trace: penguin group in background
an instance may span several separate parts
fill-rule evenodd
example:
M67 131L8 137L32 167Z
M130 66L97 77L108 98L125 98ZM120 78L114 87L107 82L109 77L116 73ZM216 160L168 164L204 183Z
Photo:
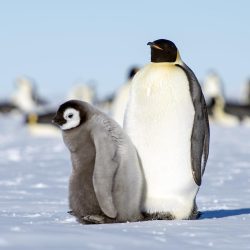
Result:
M47 104L47 101L46 101L39 96L34 81L27 77L20 77L16 79L15 84L15 88L14 92L10 98L9 100L1 101L0 104L0 113L5 113L5 114L9 113L13 111L18 111L19 113L23 113L25 114L34 110Z
M144 181L143 174L137 152L134 146L129 138L118 124L112 119L88 103L76 100L72 100L65 103L60 106L53 121L56 124L61 128L64 142L71 154L72 168L72 172L69 185L69 204L72 214L77 218L79 222L86 224L93 223L105 223L135 221L142 219L141 211L141 207L143 196Z
M25 116L25 122L28 126L28 128L31 134L37 136L59 136L60 134L58 127L51 123L51 121L55 115L56 112L56 108L51 108L51 107L44 110L43 110L35 112L31 112ZM85 101L89 103L93 103L95 99L95 91L94 87L84 84L77 83L79 84L74 85L69 92L69 93L66 98L66 100L75 99Z
M207 104L208 112L211 121L224 126L235 126L243 123L247 124L250 117L250 105L244 103L240 103L233 101L226 100L223 89L223 85L221 80L217 73L213 72L206 77L203 85L203 89Z
M202 182L202 178L208 157L209 149L209 124L207 110L205 100L200 86L196 77L189 67L181 60L178 50L174 43L168 40L162 39L147 43L151 48L151 62L138 71L133 80L124 123L126 131L132 140L138 151L142 164L146 182L146 188L145 201L143 207L143 211L146 218L153 219L196 219L199 215L196 203L196 196Z
M116 94L112 104L112 109L111 113L114 120L117 121L120 126L123 126L123 123L125 111L127 104L128 101L131 84L131 82L135 74L138 72L139 68L137 67L132 67L129 71L128 78L127 82L119 88L119 89Z

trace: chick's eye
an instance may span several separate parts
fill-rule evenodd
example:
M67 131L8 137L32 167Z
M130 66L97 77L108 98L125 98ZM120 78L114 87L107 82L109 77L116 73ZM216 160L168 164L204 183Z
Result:
M73 114L69 114L68 117L69 118L71 119L73 116Z

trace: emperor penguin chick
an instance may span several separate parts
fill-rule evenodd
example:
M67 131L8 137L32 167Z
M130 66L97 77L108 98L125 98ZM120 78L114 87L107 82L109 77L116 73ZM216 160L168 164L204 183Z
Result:
M153 42L149 42L151 49L151 63L143 67L135 76L132 81L132 85L125 118L125 128L132 141L136 147L141 160L145 176L146 184L146 192L143 210L148 217L154 219L192 219L197 218L198 214L196 203L196 196L200 186L208 157L209 147L209 125L206 104L198 80L192 71L181 59L177 48L173 42L164 39L160 39Z
M141 207L143 192L144 180L142 171L136 149L129 138L117 123L102 112L85 102L74 100L70 100L60 106L53 120L53 122L61 128L64 142L71 154L72 168L72 172L69 185L69 205L73 215L77 217L78 221L85 224L92 223L107 223L116 222L137 221L141 219Z

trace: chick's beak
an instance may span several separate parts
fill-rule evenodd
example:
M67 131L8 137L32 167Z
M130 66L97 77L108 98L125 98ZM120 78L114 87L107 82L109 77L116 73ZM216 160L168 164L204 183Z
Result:
M56 116L52 119L52 122L53 124L61 126L62 125L65 123L65 119L61 118L61 119Z

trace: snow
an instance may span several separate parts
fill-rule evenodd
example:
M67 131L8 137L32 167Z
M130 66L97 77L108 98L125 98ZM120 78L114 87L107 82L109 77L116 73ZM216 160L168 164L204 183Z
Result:
M199 208L203 213L201 219L192 221L157 221L130 223L97 225L79 225L72 216L68 214L68 202L67 198L68 188L68 179L71 171L70 156L60 137L32 137L23 125L21 117L1 116L0 123L0 249L16 249L20 250L33 249L102 249L106 250L123 249L250 249L250 129L242 126L231 128L227 128L211 125L211 142L209 159L202 185L197 200Z

